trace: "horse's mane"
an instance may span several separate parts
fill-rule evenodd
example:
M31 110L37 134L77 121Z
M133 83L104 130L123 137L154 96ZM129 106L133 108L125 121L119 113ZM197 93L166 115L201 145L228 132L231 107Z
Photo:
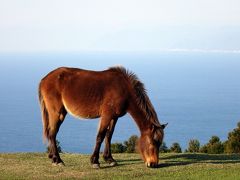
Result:
M128 79L132 86L135 92L136 96L136 101L139 108L143 110L143 111L146 116L146 120L151 122L156 125L160 125L157 115L151 102L148 96L145 88L144 85L139 79L136 74L132 72L121 66L115 66L117 67L112 67L108 69L113 70L121 73Z

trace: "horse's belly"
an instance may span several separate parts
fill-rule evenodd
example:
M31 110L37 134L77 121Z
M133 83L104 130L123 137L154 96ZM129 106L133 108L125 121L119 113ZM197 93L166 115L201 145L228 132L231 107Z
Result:
M87 104L77 103L72 103L63 100L63 102L64 106L68 113L69 113L73 116L78 118L82 118L89 119L98 118L100 115L100 110L99 112L100 107L98 107L98 105L91 103Z

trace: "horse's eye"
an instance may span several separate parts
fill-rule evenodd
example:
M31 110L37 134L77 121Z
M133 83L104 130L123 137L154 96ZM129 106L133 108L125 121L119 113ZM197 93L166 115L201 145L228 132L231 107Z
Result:
M154 144L158 147L160 147L161 143L160 141L156 140L154 140Z

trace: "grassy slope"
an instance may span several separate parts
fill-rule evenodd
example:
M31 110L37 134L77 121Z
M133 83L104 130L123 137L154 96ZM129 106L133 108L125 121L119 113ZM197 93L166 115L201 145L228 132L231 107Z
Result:
M65 161L66 167L52 166L49 159L47 159L47 155L43 153L18 153L16 154L0 154L0 179L79 179L145 179L219 179L240 179L240 155L216 155L194 154L161 154L160 159L161 157L160 167L156 169L152 169L146 168L139 156L139 154L115 154L114 156L119 165L116 167L109 167L106 163L101 160L101 169L96 170L91 168L89 161L89 155L73 154L62 154L62 159Z

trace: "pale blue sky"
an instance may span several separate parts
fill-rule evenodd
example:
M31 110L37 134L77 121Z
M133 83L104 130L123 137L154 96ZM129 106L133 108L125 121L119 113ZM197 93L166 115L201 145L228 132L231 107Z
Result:
M204 50L217 51L221 50L228 51L235 51L240 49L240 0L132 0L121 0L117 1L109 0L23 0L0 0L0 52L31 52L52 51L56 52L61 51L67 52L76 51L147 51L172 50L189 50L206 51Z

